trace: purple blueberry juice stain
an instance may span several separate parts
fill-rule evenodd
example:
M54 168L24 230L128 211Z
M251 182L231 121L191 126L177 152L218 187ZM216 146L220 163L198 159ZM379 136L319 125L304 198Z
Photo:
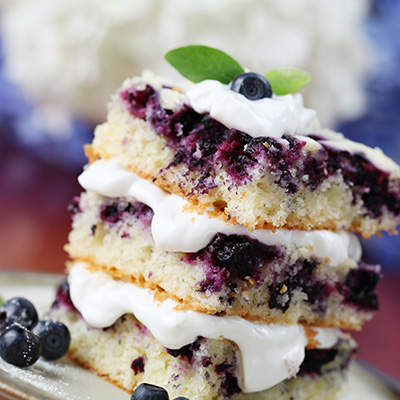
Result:
M58 286L56 292L55 299L51 307L52 309L56 309L61 307L61 306L66 308L67 310L76 311L77 311L71 299L69 289L69 285L67 281L65 281Z
M149 122L158 134L164 136L168 146L175 150L175 157L165 170L182 164L187 167L186 179L189 179L190 172L195 171L201 176L192 182L193 192L206 193L218 184L214 181L216 169L221 167L225 169L232 182L232 188L251 182L252 172L258 170L261 174L265 173L275 175L275 183L285 189L288 194L294 194L302 183L311 191L319 187L323 182L339 173L343 174L345 182L352 188L354 203L363 200L366 214L375 218L380 217L385 208L396 215L400 213L399 183L394 190L389 183L389 175L375 167L361 155L333 149L324 145L323 138L316 135L309 136L321 144L321 149L312 155L304 150L305 142L297 137L287 136L280 138L262 137L254 138L242 131L227 128L206 114L202 115L198 114L186 103L177 111L166 110L161 106L158 92L148 85L145 89L139 90L133 87L120 93L130 114Z
M228 398L233 395L242 392L238 385L236 374L237 366L237 360L233 360L235 361L232 363L226 361L221 364L215 366L215 372L221 376L221 385L219 389L219 393L224 397L222 398Z
M246 236L232 235L227 235L219 233L214 236L210 244L196 253L188 253L182 258L186 262L199 265L203 268L205 275L205 279L199 283L200 291L212 293L219 292L228 288L232 289L236 287L239 281L250 278L255 286L262 284L262 271L268 264L276 262L282 257L282 252L278 246L268 246Z
M142 229L147 232L151 231L150 225L154 214L151 208L144 204L139 202L129 203L111 200L100 206L99 216L100 221L111 226L123 221L124 222L129 217L134 217L141 222ZM121 237L124 238L128 238L131 236L126 232L122 232Z
M135 375L137 375L144 372L145 366L145 357L143 356L141 356L132 361L131 365L131 369L133 370Z
M376 289L377 285L381 278L380 270L379 266L371 265L361 262L357 268L350 270L341 289L341 291L344 297L344 302L355 306L360 310L372 311L379 309L379 304Z
M71 216L73 216L83 211L81 209L80 206L80 197L78 196L74 196L71 201L67 208L67 209Z
M129 112L136 117L144 120L150 122L158 134L165 136L171 142L175 142L179 141L179 137L187 132L189 132L201 121L202 117L198 114L190 107L184 105L180 110L176 111L166 110L161 106L158 92L153 89L149 84L144 90L139 90L133 87L122 92L121 97L127 105Z
M188 361L189 363L192 359L193 355L193 351L191 349L191 345L193 344L189 344L184 346L183 347L178 349L174 349L166 348L167 353L176 358L179 357Z
M354 202L361 198L371 217L376 218L381 217L384 206L396 215L400 214L400 207L399 188L390 190L389 173L381 170L376 167L361 154L352 154L346 151L341 151L330 148L327 148L328 155L327 165L328 173L333 175L335 170L341 170L345 182L349 185L353 186L353 192Z
M205 368L210 366L211 365L212 365L211 357L209 356L202 356L201 359L201 363L202 367L206 367Z
M145 326L139 322L135 322L135 326L138 331L140 335L140 336L144 336L149 335L149 331L146 326Z
M303 362L300 367L299 375L310 375L317 376L321 374L321 370L323 366L330 362L334 360L338 353L337 348L331 348L327 349L318 349L306 350L305 357Z
M102 205L100 208L99 217L102 222L106 222L110 224L114 224L118 222L122 219L122 215L124 210L120 210L118 206L118 203L115 203L107 205Z
M329 282L321 282L313 277L313 273L317 265L316 260L309 260L299 259L294 264L287 267L276 275L274 283L269 286L270 297L269 302L269 307L273 309L275 308L279 309L283 312L286 312L290 305L292 296L295 290L300 290L307 294L307 301L312 307L313 311L322 315L326 312L328 298L335 289Z
M343 371L347 369L352 358L357 351L357 348L348 349L348 346L343 345L345 339L339 339L334 347L326 349L306 349L305 353L305 357L300 367L298 375L301 376L307 375L315 378L319 376L323 373L322 368L328 364L334 362L334 369L339 369Z
M91 232L92 236L95 236L97 227L96 223L95 225L94 223L91 227Z
M198 351L202 342L204 341L204 337L198 337L194 342L184 346L183 347L178 349L174 349L166 348L167 353L176 358L180 357L179 358L186 361L186 362L190 363L192 360L194 352Z

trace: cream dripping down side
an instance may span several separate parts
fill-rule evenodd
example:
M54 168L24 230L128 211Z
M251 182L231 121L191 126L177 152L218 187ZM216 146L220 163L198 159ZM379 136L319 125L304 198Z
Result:
M326 230L307 231L279 229L273 232L265 229L249 230L243 226L230 224L220 219L185 211L186 200L176 195L167 193L155 185L127 170L118 160L111 160L98 160L88 166L78 179L84 189L109 197L118 197L133 198L149 206L154 212L151 228L154 241L157 246L167 251L178 251L192 253L196 252L205 247L211 242L216 233L245 235L267 245L279 245L286 246L292 244L299 246L312 248L313 254L317 257L330 260L329 264L336 267L350 258L358 262L361 257L361 248L359 240L355 235L345 231L333 232Z
M189 310L185 311L175 309L177 303L170 299L160 302L156 301L151 290L140 288L130 283L114 280L103 272L89 272L84 263L77 263L70 272L69 277L70 293L72 301L87 323L94 327L103 328L112 325L118 318L127 313L132 313L152 334L164 347L178 349L195 341L198 336L214 339L226 338L236 343L239 357L238 380L239 385L244 392L253 392L265 390L286 379L295 375L304 359L307 340L303 327L299 325L286 325L264 324L248 321L239 317L210 315ZM317 333L318 348L331 348L337 341L337 330L332 328L313 328Z

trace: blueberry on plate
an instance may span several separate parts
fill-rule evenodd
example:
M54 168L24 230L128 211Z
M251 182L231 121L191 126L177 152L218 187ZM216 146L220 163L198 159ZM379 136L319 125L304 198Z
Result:
M16 297L10 299L3 304L0 308L0 332L4 330L8 326L15 322L16 322L30 329L38 320L38 315L36 310L33 304L28 300L24 298Z
M37 361L41 354L42 348L40 340L37 336L19 323L15 322L2 331L0 338L0 357L6 362L18 367L27 367L34 364Z
M169 396L167 392L164 388L154 385L146 383L142 383L135 389L131 397L131 400L169 400Z
M175 398L174 400L190 400L188 398L180 396L180 397Z
M31 331L40 339L42 347L42 355L45 359L50 360L55 360L60 358L66 354L68 350L70 343L70 333L67 327L62 323L57 321L47 320L43 320L38 322L32 327Z
M246 72L239 75L232 81L230 85L230 89L245 96L248 100L256 100L264 98L272 98L272 91L271 86L269 82L263 75L251 72Z

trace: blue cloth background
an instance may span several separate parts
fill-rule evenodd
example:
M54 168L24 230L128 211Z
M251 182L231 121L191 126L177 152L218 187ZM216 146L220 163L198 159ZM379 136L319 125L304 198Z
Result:
M373 147L378 146L389 156L400 164L400 22L400 0L376 0L372 2L369 17L365 24L365 28L375 52L374 63L372 73L367 83L366 88L368 99L368 109L363 117L354 121L339 124L336 128L351 139L362 142ZM400 236L391 236L384 233L382 237L375 237L363 242L364 256L369 262L381 264L385 270L397 271L400 275L399 265L400 261Z

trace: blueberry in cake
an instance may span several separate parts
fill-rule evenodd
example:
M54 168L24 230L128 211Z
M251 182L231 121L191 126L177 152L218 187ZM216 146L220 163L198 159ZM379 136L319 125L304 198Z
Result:
M142 76L126 80L110 101L107 121L96 128L93 143L85 148L90 162L78 179L85 191L70 204L73 224L66 248L69 254L68 281L59 288L50 314L67 325L72 334L69 356L130 392L140 386L135 396L152 388L141 384L161 386L169 398L206 399L337 399L348 364L357 349L354 340L339 329L360 329L378 307L376 286L380 278L380 267L363 262L358 234L368 237L383 230L395 232L399 212L400 168L378 150L348 140L340 134L321 128L314 111L303 107L301 94L296 93L310 78L302 70L273 70L264 76L246 71L226 54L204 46L190 46L169 52L166 59L192 82L175 83L145 71Z

